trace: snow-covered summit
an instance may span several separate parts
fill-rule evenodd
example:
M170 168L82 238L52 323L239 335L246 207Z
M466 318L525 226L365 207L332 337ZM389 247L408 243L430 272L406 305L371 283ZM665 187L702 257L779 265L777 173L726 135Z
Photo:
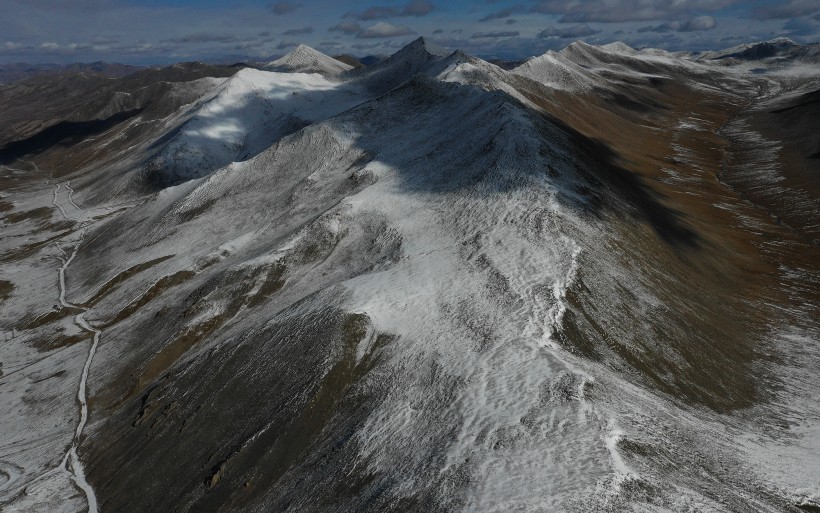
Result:
M265 69L272 71L310 73L317 73L327 76L336 76L352 68L353 67L324 54L304 44L301 44L282 58L271 62L266 65Z
M581 66L566 58L561 54L550 50L542 55L531 59L511 71L514 73L532 79L555 89L574 91L589 90L595 85L595 80L592 74Z
M618 52L633 55L639 52L638 51L625 43L621 41L617 41L607 44L603 45L599 47L607 51L614 52Z

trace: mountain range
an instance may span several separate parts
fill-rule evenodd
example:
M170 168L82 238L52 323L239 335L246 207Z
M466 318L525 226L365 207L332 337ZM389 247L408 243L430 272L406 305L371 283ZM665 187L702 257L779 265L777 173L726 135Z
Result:
M364 64L340 61L301 44L285 57L256 66L185 63L122 75L64 74L0 86L0 329L0 509L11 511L506 511L820 512L820 399L818 328L820 212L820 46L777 40L699 54L581 43L504 67L418 39L391 56Z

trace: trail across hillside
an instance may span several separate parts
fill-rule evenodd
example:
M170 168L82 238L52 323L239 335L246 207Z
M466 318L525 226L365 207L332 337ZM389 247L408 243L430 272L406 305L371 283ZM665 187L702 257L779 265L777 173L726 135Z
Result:
M59 270L59 303L64 308L79 309L83 311L74 317L74 323L83 330L94 335L83 368L76 398L80 405L80 416L72 442L61 463L61 467L67 470L76 484L86 495L89 513L97 513L97 500L93 489L86 479L84 467L77 453L77 449L82 440L83 432L88 420L87 391L87 381L90 370L101 336L102 332L89 324L84 317L87 310L71 303L66 298L65 274L67 269L76 256L83 242L88 229L88 224L81 233L81 237L74 245L70 255L60 248L63 255L61 259L62 265ZM65 211L58 201L57 194L60 188L58 183L54 193L54 203L67 219ZM71 196L74 192L66 182L65 187L69 192L69 200L73 206L82 211L74 202Z

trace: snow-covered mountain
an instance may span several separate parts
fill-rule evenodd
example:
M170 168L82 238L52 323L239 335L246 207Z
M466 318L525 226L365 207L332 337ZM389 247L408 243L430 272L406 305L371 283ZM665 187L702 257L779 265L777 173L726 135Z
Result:
M614 44L598 47L577 43L506 70L460 51L449 52L420 38L382 62L353 70L303 45L265 69L221 69L169 84L162 70L92 93L87 119L63 118L42 136L21 110L6 115L14 124L2 144L0 307L4 337L0 359L0 508L24 511L802 511L820 507L815 478L820 452L818 386L810 377L818 362L817 279L820 197L815 178L818 75L747 72L746 67ZM49 111L67 117L73 102Z
M549 51L542 55L531 59L512 70L515 73L532 79L556 89L572 91L588 91L600 85L594 74L573 61L554 51Z
M317 73L327 77L333 77L338 75L353 68L353 67L338 60L315 50L305 45L300 44L291 52L279 59L268 63L264 68L271 71L306 73Z

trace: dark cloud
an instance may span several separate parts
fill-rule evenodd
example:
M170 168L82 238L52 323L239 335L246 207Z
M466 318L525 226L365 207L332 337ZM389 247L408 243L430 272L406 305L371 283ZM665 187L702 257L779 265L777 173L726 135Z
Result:
M352 45L352 48L359 50L370 50L383 47L383 45L380 41L375 43L357 43Z
M412 0L407 4L406 4L402 10L402 16L425 16L434 10L435 6L430 2L426 0Z
M478 32L474 33L471 37L472 39L499 38L507 38L520 36L518 31L501 31L499 32Z
M361 33L363 29L358 23L352 22L342 21L336 25L327 29L330 32L339 32L350 35L355 34Z
M270 32L268 31L262 31L257 34L258 37L265 37L270 36Z
M483 22L507 18L513 14L518 9L515 7L511 7L496 11L488 14L481 18L479 21Z
M805 19L797 18L792 18L783 25L783 29L793 36L811 36L820 33L820 24Z
M374 6L362 11L349 11L342 17L349 18L354 18L363 21L369 21L395 17L402 17L413 16L417 17L426 16L436 8L429 0L412 0L400 8L389 6Z
M820 17L820 2L817 0L791 0L787 2L779 2L775 5L759 6L752 11L752 17L765 20L770 19L778 19L795 18L812 14L817 12Z
M275 15L283 15L292 12L300 7L302 5L291 2L285 1L280 1L271 5L271 9Z
M298 46L298 43L294 42L280 42L276 47L277 50L282 50L284 49Z
M454 29L450 31L454 34L459 34L463 33L463 29Z
M510 25L517 23L517 20L512 18L506 20L505 24Z
M442 29L436 29L431 33L434 34L440 34L444 32Z
M315 31L313 27L304 27L302 28L295 28L287 30L282 33L284 35L302 35L309 34Z
M714 29L717 25L716 20L710 16L700 16L682 22L677 30L681 32L702 31Z
M546 28L540 32L537 37L541 39L554 38L573 38L584 37L596 34L601 31L594 29L587 25L578 25L576 26L563 27L555 26L551 26Z
M710 16L702 16L691 19L676 21L668 21L656 26L649 26L638 28L638 33L653 32L661 33L668 32L687 32L713 30L717 25L716 20Z
M234 35L224 34L218 34L206 32L197 32L180 37L166 40L165 42L177 43L178 44L201 43L231 43L239 41Z
M350 11L345 14L343 18L353 18L364 21L368 21L393 17L398 16L399 10L392 7L374 6L363 11L357 12Z
M687 13L716 11L738 2L740 0L590 0L581 2L574 0L540 0L531 10L532 12L555 15L561 15L559 22L563 23L610 22L641 21L665 19L679 17Z
M119 38L116 38L112 36L96 36L90 40L91 44L96 45L107 45L116 44L120 42Z
M238 51L241 50L250 50L258 48L262 46L262 42L245 42L234 45L233 49Z
M396 25L380 21L373 25L364 29L355 36L358 38L382 38L395 37L413 34L416 33L408 27L401 25Z

